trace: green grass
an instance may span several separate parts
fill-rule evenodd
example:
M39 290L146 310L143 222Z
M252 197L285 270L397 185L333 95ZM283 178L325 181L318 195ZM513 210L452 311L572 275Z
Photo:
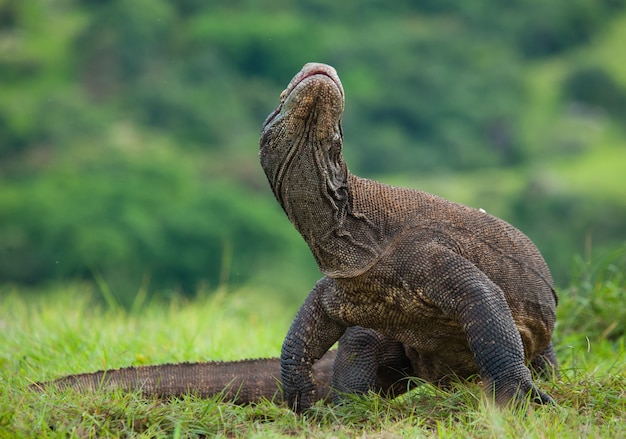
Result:
M71 390L35 394L26 389L30 383L79 372L132 365L278 355L282 338L295 311L263 290L250 288L227 294L223 292L202 296L191 301L177 298L166 301L137 299L132 310L125 310L111 303L105 307L89 287L81 286L53 289L39 295L0 287L0 330L3 338L0 347L0 437L392 437L526 437L531 438L626 437L626 351L622 326L606 332L612 318L621 319L626 308L626 294L622 266L624 252L593 264L580 263L579 282L568 291L562 291L556 340L563 371L559 379L539 382L559 403L553 407L530 407L528 413L492 408L477 384L460 383L446 392L425 384L405 397L390 401L374 396L356 399L341 407L318 407L306 416L297 416L284 407L265 402L244 408L215 399L203 400L192 396L173 400L146 399L137 394L114 391L81 394Z

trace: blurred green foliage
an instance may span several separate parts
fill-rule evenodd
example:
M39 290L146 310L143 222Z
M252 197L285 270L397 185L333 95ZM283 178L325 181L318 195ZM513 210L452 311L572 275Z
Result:
M556 332L561 340L560 344L586 338L588 343L597 343L606 340L617 344L623 342L623 338L626 333L626 308L624 304L626 300L626 283L623 268L626 263L626 249L622 248L604 254L593 261L585 261L581 258L577 258L573 275L573 282L566 291L567 297L561 301L558 311L557 328Z
M273 267L265 257L277 253L292 244L275 224L286 221L267 199L254 197L247 191L230 182L194 178L195 169L174 157L167 156L139 162L113 155L88 163L55 170L44 175L35 175L23 181L8 182L0 199L0 235L4 248L0 255L0 278L28 284L50 279L86 278L102 273L119 288L125 288L133 293L146 275L154 286L195 291L203 280L224 284L241 275Z
M152 289L178 289L191 294L202 282L214 286L262 279L286 290L316 276L311 258L271 196L256 161L259 125L276 104L280 91L306 61L322 61L336 66L346 89L346 157L352 170L365 176L402 176L419 187L421 176L433 180L441 173L472 173L470 187L490 186L487 198L463 197L468 184L449 194L460 201L477 202L528 232L545 254L560 283L567 283L574 253L582 253L593 236L593 248L623 244L625 236L626 203L623 197L568 190L568 181L555 184L543 175L515 185L481 178L479 171L498 168L511 182L569 160L597 157L625 148L626 74L614 61L594 55L619 40L610 33L626 19L625 0L410 1L389 2L253 0L57 0L0 0L0 282L35 284L72 279L88 279L100 274L122 291L132 291L148 277ZM599 180L607 159L594 169ZM580 174L558 174L576 180ZM612 176L619 186L625 180Z

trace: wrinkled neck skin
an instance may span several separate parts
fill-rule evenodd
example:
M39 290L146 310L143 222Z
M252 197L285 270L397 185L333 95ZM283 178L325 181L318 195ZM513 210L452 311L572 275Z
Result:
M349 183L349 172L341 154L342 140L341 119L344 107L344 91L335 70L327 65L309 63L295 76L281 96L280 104L275 111L268 116L262 128L260 144L260 161L276 198L293 224L308 244L321 270L330 277L349 277L362 273L380 256L380 249L372 242L363 242L362 236L371 236L371 241L378 241L373 225L353 211ZM358 240L352 235L358 230Z

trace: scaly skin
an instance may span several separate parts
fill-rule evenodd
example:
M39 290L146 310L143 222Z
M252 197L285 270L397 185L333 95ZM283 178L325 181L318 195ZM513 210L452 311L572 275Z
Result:
M551 342L557 299L548 267L534 244L521 232L505 222L486 213L420 191L394 187L351 175L342 157L344 91L335 70L328 65L309 63L295 76L281 95L279 107L264 122L260 142L260 161L278 202L308 245L325 277L317 283L300 309L284 341L280 359L285 401L298 412L307 409L318 399L312 366L341 337L332 386L345 391L359 393L377 387L377 369L380 364L394 368L408 359L412 375L444 385L454 376L464 378L478 373L500 404L519 401L528 394L537 402L552 402L551 398L535 386L528 365L544 370L557 367Z
M244 404L255 403L263 400L282 401L279 358L268 358L223 362L209 362L166 364L123 368L119 369L72 375L52 381L30 385L31 389L38 392L43 392L50 388L62 389L71 388L86 392L102 389L122 389L126 391L140 391L147 396L170 397L183 396L190 394L205 398L220 395L224 400ZM337 351L330 351L315 365L314 374L318 386L317 391L320 399L325 399L328 395L333 363Z

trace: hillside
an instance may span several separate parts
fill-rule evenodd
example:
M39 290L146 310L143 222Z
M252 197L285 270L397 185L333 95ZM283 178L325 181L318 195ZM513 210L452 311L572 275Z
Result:
M626 42L626 3L622 0L521 0L505 5L495 0L483 0L471 3L398 1L392 8L380 0L366 3L309 0L298 2L245 1L87 0L42 1L0 0L0 282L35 287L55 282L96 281L130 301L139 289L193 293L199 288L256 283L270 284L286 295L305 291L317 275L311 256L274 201L257 163L258 130L289 79L306 62L316 60L336 66L348 95L344 120L345 156L353 172L392 183L421 188L495 213L525 231L544 253L560 286L567 285L576 254L588 259L626 242L626 67L620 55Z

